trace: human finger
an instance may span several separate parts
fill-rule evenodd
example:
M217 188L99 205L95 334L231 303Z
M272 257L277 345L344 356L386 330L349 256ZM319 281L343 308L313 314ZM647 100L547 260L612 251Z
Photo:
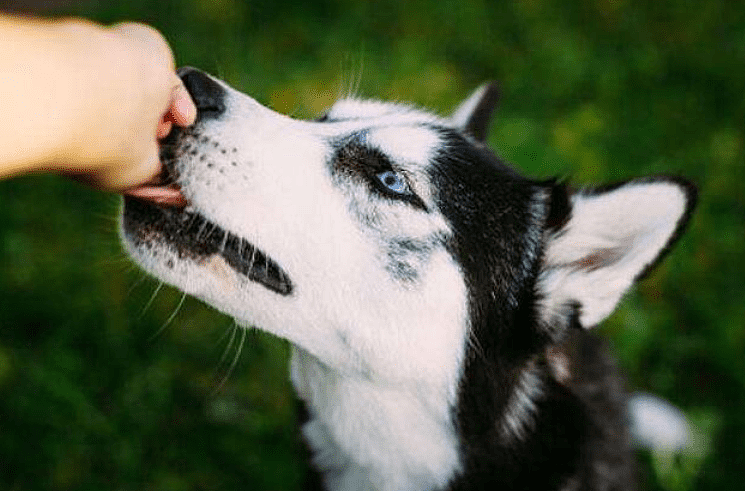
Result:
M173 122L165 117L159 122L156 134L156 138L161 139L165 138L170 132L172 128Z
M175 75L176 83L175 89L173 89L171 102L168 114L170 121L180 126L189 126L195 122L197 115L197 109L190 95L181 80Z
M145 183L153 180L162 172L163 166L159 154L159 149L157 143L153 142L141 164L132 168L127 169L123 175L120 175L117 184L112 183L112 188L125 189Z
M138 42L144 47L144 51L150 54L153 59L168 62L169 72L175 72L175 63L172 51L166 39L157 29L145 24L134 22L121 22L113 25L109 27L110 31L133 42Z

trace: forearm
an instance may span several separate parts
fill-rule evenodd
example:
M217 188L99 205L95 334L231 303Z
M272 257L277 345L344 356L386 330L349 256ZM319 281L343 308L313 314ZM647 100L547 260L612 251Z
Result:
M3 54L0 58L0 96L3 103L3 112L0 118L0 177L40 170L58 170L67 165L75 165L75 142L81 138L81 120L86 117L86 100L98 101L98 96L88 91L99 90L84 80L101 76L85 72L90 70L80 58L84 44L98 41L102 28L80 20L48 21L0 16L0 39L4 39Z

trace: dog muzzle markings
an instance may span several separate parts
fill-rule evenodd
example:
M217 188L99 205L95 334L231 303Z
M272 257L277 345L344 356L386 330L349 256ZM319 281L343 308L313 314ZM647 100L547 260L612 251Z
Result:
M190 258L198 262L204 262L215 255L219 256L238 273L280 295L290 295L294 288L287 273L265 253L247 241L211 222L200 214L189 210L187 200L178 187L178 177L176 162L177 150L184 140L193 136L189 131L176 128L163 142L160 155L164 168L162 173L152 182L124 193L123 231L139 246L152 247L153 240L166 244L175 251L179 258ZM197 121L217 117L225 110L221 98L222 88L200 72L187 67L180 69L179 73L196 104L198 111Z
M125 198L124 221L124 231L140 245L155 240L168 244L174 249L180 258L190 258L197 261L204 261L215 255L220 256L237 272L281 295L288 295L292 293L293 287L289 277L280 266L263 252L245 240L213 224L200 215L172 208L164 208L140 198Z

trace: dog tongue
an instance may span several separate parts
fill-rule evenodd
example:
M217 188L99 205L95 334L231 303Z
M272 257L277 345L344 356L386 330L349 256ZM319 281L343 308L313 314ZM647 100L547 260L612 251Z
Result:
M184 208L187 204L186 198L184 196L176 185L161 186L150 184L146 184L138 187L128 189L123 192L124 195L143 201L149 202L162 207Z

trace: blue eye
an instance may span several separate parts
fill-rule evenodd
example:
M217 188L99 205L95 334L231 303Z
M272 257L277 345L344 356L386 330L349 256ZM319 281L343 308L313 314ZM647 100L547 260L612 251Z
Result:
M402 195L406 195L411 194L408 184L402 175L392 170L386 170L375 174L378 181L384 189L395 194Z

